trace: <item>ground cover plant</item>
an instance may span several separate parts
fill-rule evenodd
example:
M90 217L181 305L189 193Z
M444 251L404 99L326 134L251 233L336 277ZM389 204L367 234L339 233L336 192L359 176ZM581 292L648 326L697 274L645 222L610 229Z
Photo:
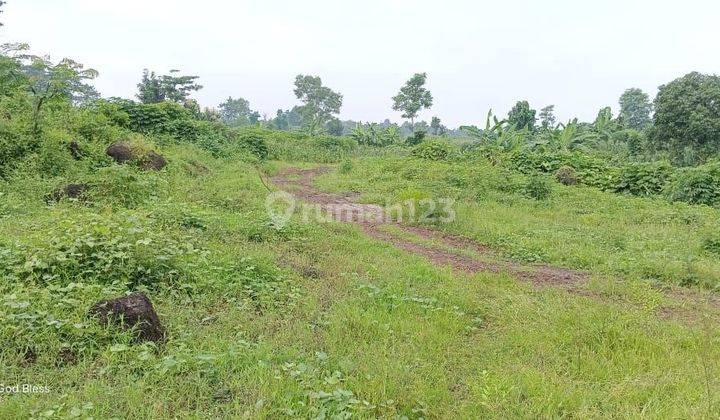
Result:
M593 123L555 124L551 106L537 112L521 100L502 121L489 112L484 128L447 129L436 116L429 125L416 119L420 110L433 106L425 72L414 75L393 99L408 123L349 123L336 118L344 98L313 75L299 75L294 83L300 106L263 119L244 98L230 98L216 109L202 109L189 95L201 88L195 75L143 73L136 100L101 98L88 83L95 73L73 61L31 56L24 45L6 46L0 58L0 275L0 418L390 418L639 417L714 418L720 415L720 323L720 212L720 172L713 133L675 124L670 144L657 131L673 122L677 92L687 84L702 84L709 96L717 79L693 73L670 83L658 97L659 120L650 118L648 96L635 89L624 93L619 117L604 108ZM143 294L162 324L162 338L147 340L138 335L139 325L103 320L91 309L104 302ZM278 219L267 200L294 194L295 211ZM339 217L313 217L339 208L347 211ZM392 218L371 219L387 209ZM685 141L677 133L695 135Z

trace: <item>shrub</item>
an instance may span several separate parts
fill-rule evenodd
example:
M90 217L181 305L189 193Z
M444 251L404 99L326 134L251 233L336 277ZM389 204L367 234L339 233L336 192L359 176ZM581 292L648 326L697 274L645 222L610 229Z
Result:
M421 144L424 140L426 136L427 132L420 130L418 130L406 139L406 144L413 146L416 145Z
M304 134L297 132L287 132L271 130L263 130L267 135L269 153L269 157L273 159L311 162L332 163L340 162L348 158L354 154L358 147L358 143L350 137L324 136L310 137Z
M720 255L720 236L718 233L714 233L706 237L705 237L702 243L702 247L705 251L716 255Z
M666 190L669 199L673 201L681 201L694 204L698 204L715 205L720 204L720 162L713 162L708 164L692 168L685 168L676 172Z
M612 137L615 142L621 144L625 144L632 155L639 155L647 151L647 138L642 132L629 128L627 129L620 130L612 134Z
M266 141L266 137L263 133L255 131L240 132L235 139L240 147L241 148L248 151L253 155L262 160L267 159L269 153Z
M353 164L350 160L347 160L343 161L339 168L339 172L342 174L347 174L351 172L353 168Z
M574 185L578 184L579 180L577 175L575 171L572 167L568 166L561 166L555 173L555 179L560 183L567 186Z
M627 193L634 195L643 196L658 194L662 191L669 180L673 172L673 168L668 162L652 162L650 163L632 163L621 168L617 184L614 192Z
M90 180L91 190L90 202L103 202L128 208L132 208L159 194L164 193L165 187L163 178L155 172L149 171L141 171L133 166L125 165L113 165L98 170Z
M452 149L448 143L437 140L430 140L422 143L413 148L410 155L423 159L435 161L445 160L450 156Z
M532 198L536 200L544 200L548 198L552 192L552 186L550 182L547 177L543 176L532 176L529 180L525 187L524 191L527 196Z
M26 134L13 124L0 121L0 176L5 176L14 168L25 155L37 147L38 142L30 136Z
M547 173L553 173L565 166L569 166L575 170L580 183L606 190L612 190L616 186L618 169L611 166L604 160L577 151L570 152L534 151L525 149L510 154L510 167L526 174Z
M43 246L23 245L16 244L10 247L0 245L1 264L0 269L4 279L26 283L31 282L62 284L81 282L124 285L134 287L141 284L150 285L160 282L175 283L187 277L179 262L185 257L196 252L195 248L183 238L178 240L162 232L134 222L120 223L102 220L99 215L81 224L75 224L67 229L47 232L47 240Z

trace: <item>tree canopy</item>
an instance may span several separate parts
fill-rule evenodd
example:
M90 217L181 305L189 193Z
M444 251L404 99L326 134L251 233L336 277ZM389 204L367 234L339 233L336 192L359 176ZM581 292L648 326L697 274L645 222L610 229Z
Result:
M322 81L320 77L307 75L298 75L295 80L295 87L294 92L296 96L304 104L298 108L299 113L303 116L303 122L308 132L312 135L318 132L334 115L339 113L342 105L343 96L329 88L322 85Z
M541 126L544 129L551 129L555 127L556 123L556 118L554 114L554 105L548 105L541 109L539 115Z
M518 101L514 107L510 111L507 119L509 124L516 129L526 129L533 130L536 122L536 111L530 108L528 101Z
M651 122L651 118L652 106L648 94L637 88L629 88L621 96L619 100L620 108L620 118L625 126L637 130L644 130Z
M137 85L138 89L137 98L143 103L157 103L167 101L178 103L184 103L192 92L202 89L202 86L196 83L198 76L191 76L179 75L179 70L171 70L169 75L157 76L154 71L150 71L145 68L141 82Z
M249 101L242 98L236 98L228 97L228 99L219 105L219 114L222 121L229 125L238 126L250 124L255 124L260 120L260 115L257 111L253 111L250 107Z
M410 120L413 131L414 129L414 120L417 116L420 110L430 108L433 103L433 98L430 92L424 86L428 77L426 73L417 73L412 76L400 90L398 94L393 97L393 110L403 112L402 117Z
M699 154L701 159L720 150L720 76L692 72L665 85L661 86L654 102L655 113L653 119L654 124L652 137L653 145L658 149L670 151L675 157L679 158L686 153L685 149L690 149Z

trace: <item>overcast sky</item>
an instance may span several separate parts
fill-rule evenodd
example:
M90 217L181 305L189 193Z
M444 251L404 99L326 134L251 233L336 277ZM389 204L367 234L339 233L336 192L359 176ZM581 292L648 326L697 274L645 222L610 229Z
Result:
M73 58L101 72L95 86L105 96L133 97L144 67L162 73L172 69L199 76L204 89L194 95L203 106L215 106L228 96L247 98L260 113L273 116L278 108L289 108L298 103L292 92L293 79L298 73L320 75L324 83L345 96L340 118L358 120L400 120L399 114L391 110L391 98L414 72L426 72L435 105L421 117L439 116L446 125L482 124L489 107L504 116L517 99L527 99L535 109L554 103L557 115L563 120L573 116L586 120L593 119L599 108L610 105L616 112L618 96L628 87L639 87L654 96L658 86L693 70L709 73L720 73L720 3L716 1L610 0L591 2L572 0L423 1L411 0L314 1L270 0L254 1L232 0L8 0L0 20L6 24L0 31L2 42L29 42L34 53Z

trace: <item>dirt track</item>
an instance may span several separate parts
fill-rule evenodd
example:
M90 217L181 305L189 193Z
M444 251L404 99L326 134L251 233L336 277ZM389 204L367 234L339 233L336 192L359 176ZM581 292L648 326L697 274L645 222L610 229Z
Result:
M368 236L387 242L402 250L425 257L436 265L449 265L455 269L471 273L480 272L505 273L536 285L559 285L571 287L585 281L589 276L585 273L573 270L545 265L527 265L511 261L499 259L496 253L466 238L455 236L427 227L415 226L384 220L384 209L377 205L357 203L357 195L348 194L342 195L318 191L313 184L316 177L329 171L327 167L309 169L289 168L278 173L272 180L279 187L310 203L314 203L335 220L359 225ZM392 226L403 231L403 235L397 234L386 228ZM408 240L408 236L416 237L418 241Z

